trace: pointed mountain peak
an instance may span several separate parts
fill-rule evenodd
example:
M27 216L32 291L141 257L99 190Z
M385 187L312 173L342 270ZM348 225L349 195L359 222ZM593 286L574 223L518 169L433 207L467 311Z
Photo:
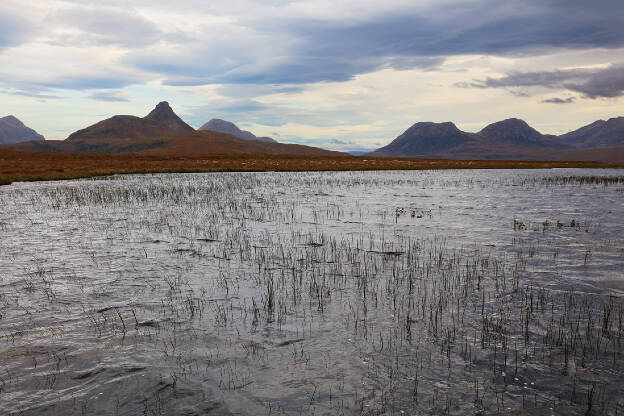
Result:
M179 117L178 117L170 106L168 102L162 101L143 119L154 121L162 124L171 130L179 132L195 130L186 123Z
M154 109L146 116L143 118L158 121L157 119L165 117L166 118L173 117L177 117L173 110L170 106L168 102L164 101L158 103Z
M173 110L167 101L163 101L158 103L151 113L174 114L175 114Z
M0 118L0 122L1 121L5 123L10 123L14 125L21 126L25 125L18 119L18 118L12 115L10 115Z

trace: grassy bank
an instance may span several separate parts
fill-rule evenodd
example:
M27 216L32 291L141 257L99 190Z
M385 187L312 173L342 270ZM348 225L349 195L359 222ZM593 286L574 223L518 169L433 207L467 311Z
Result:
M83 178L117 174L204 172L239 171L304 171L391 170L456 169L495 169L500 168L513 169L571 167L599 168L604 167L624 167L624 163L521 161L504 161L494 160L478 161L434 159L344 157L276 156L245 155L229 156L218 155L206 156L155 156L124 154L68 154L23 152L0 150L0 185L23 181L59 180Z

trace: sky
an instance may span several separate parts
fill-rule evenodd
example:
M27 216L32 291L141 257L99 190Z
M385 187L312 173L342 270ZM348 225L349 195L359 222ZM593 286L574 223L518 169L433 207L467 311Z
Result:
M359 0L175 0L107 0L2 0L0 7L0 116L12 114L49 139L63 139L74 131L116 114L146 115L159 101L168 101L179 116L196 128L214 117L229 120L259 136L271 136L282 142L301 143L339 150L370 149L383 146L418 121L453 121L464 131L478 131L489 123L512 117L521 118L543 133L560 134L601 119L624 115L624 4L619 0Z

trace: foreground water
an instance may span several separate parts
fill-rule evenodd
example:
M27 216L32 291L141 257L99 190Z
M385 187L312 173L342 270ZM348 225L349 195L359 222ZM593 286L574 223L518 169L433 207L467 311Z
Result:
M624 175L618 170L569 170L183 174L117 177L99 180L16 184L0 188L0 414L147 414L232 414L255 415L304 414L486 414L516 410L528 414L620 414L624 412L623 353L624 273Z

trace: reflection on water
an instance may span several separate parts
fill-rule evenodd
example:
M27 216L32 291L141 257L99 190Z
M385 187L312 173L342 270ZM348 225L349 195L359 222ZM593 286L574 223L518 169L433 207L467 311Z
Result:
M0 411L11 414L367 414L486 414L512 410L525 414L621 414L624 410L624 388L621 382L624 301L624 179L620 170L570 170L184 174L121 177L67 182L14 184L0 189Z

